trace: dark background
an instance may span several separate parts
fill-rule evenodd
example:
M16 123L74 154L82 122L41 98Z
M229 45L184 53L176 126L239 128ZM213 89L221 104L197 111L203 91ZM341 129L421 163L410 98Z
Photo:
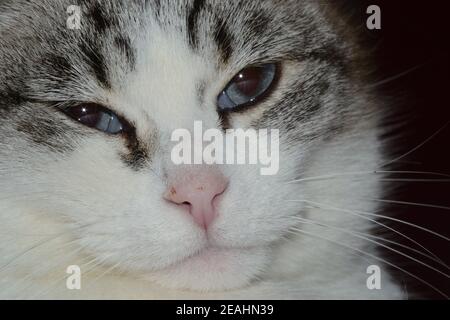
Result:
M433 172L448 174L449 177L426 174L392 174L389 178L415 180L419 179L427 181L396 181L386 182L386 191L382 199L401 201L450 207L450 125L445 126L450 120L450 52L449 48L450 30L446 1L435 0L426 2L397 0L391 1L339 0L337 2L347 14L350 14L352 23L361 29L363 43L373 52L376 66L375 79L381 80L412 70L407 74L378 86L378 92L392 102L389 106L395 113L386 121L385 126L392 123L400 125L397 129L391 130L384 136L390 142L386 150L389 154L389 159L395 159L418 146L438 132L435 136L418 149L384 169L391 170ZM394 272L408 292L411 298L445 299L445 295L450 296L450 281L448 277L390 250L380 248L379 255L440 290L443 294L398 270ZM380 213L432 230L448 238L450 237L450 210L403 204L387 203ZM408 250L391 244L386 244L447 274L450 274L449 268L445 266L450 264L450 242L439 237L404 224L383 219L379 222L385 223L413 239L444 261L444 266ZM369 30L365 27L367 18L366 9L370 4L376 4L381 8L382 30ZM425 252L422 248L400 236L392 235L389 239Z

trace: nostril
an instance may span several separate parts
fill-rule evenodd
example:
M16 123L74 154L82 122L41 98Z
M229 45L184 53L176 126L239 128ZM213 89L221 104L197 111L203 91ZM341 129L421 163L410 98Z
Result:
M191 206L191 203L187 201L185 201L180 204L183 205Z

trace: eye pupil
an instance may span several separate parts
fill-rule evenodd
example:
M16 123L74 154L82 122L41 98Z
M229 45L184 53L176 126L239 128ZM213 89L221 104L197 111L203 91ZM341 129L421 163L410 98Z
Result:
M250 97L254 96L258 94L258 90L261 83L262 77L264 74L260 68L249 68L239 73L235 82L236 88L244 95Z

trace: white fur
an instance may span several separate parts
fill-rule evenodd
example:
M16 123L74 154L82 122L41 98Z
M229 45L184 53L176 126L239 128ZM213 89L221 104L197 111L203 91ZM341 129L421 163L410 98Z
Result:
M191 128L196 120L202 120L204 127L217 127L219 121L215 108L215 97L233 75L233 69L216 73L213 63L192 53L179 35L150 26L151 32L141 34L137 40L139 53L136 72L114 81L122 84L120 90L110 92L98 89L90 93L135 123L141 139L157 142L151 165L142 172L131 171L119 158L117 150L125 150L121 140L101 134L88 136L77 143L76 151L62 155L51 154L44 148L37 152L24 140L10 136L11 158L7 160L5 151L1 153L0 170L0 275L1 283L0 298L111 298L164 299L168 298L223 299L302 299L342 298L347 299L400 299L405 294L390 278L386 270L382 268L382 290L369 290L366 286L366 268L372 264L381 265L371 243L337 229L367 233L373 224L368 220L349 212L316 208L305 200L351 211L373 212L377 208L366 199L378 193L380 187L376 176L348 177L291 183L297 177L312 177L347 172L372 171L381 163L375 118L357 124L335 139L321 143L320 147L302 145L281 140L280 171L276 176L261 176L257 166L224 166L220 168L230 179L230 185L219 207L219 216L208 232L208 239L188 215L162 198L166 185L166 176L173 168L170 162L170 133L177 128ZM65 288L66 268L70 265L80 265L82 272L82 290L69 290ZM279 98L276 94L251 114L233 118L233 123L246 128L272 100ZM203 105L198 104L194 79L206 79L207 85ZM304 67L296 64L281 81L280 88L288 87L292 80L288 74ZM331 228L299 223L298 216L336 227ZM295 232L293 228L299 228L318 237Z

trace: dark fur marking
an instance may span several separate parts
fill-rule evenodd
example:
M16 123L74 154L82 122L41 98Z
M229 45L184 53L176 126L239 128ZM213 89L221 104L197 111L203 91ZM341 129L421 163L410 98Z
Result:
M124 134L127 143L126 144L129 153L121 155L122 161L131 168L136 171L141 169L150 162L151 156L147 147L143 145L143 144L138 138L135 129L134 129Z
M47 61L51 63L52 67L58 72L67 73L71 71L72 70L72 66L67 58L54 54L50 54Z
M344 75L347 74L349 61L349 58L344 55L346 54L335 45L328 43L322 47L315 50L307 54L306 58L315 60L320 61L326 62L338 68Z
M101 53L98 46L91 41L87 42L89 43L84 42L80 47L86 59L86 62L98 80L104 88L108 89L112 88L107 73L107 66L104 57Z
M192 8L189 12L187 19L187 30L189 42L190 46L194 49L196 49L198 45L198 16L205 6L205 0L195 0Z
M161 8L161 0L155 0L153 4L152 9L155 13L155 14L158 19L160 14Z
M1 90L3 91L0 91L0 112L5 111L7 112L11 110L12 107L21 105L27 101L23 95L18 91L8 86L5 86L7 87Z
M284 118L289 120L283 122L285 125L285 132L294 131L298 128L299 124L310 119L320 111L323 104L321 100L322 96L329 90L330 84L325 80L319 81L321 82L311 84L303 83L297 86L290 92L284 96L283 101L275 108L270 109L264 112L260 120L262 122L270 121L271 119Z
M94 26L99 33L103 34L107 29L111 27L111 21L107 18L105 16L103 12L99 3L96 3L90 8L88 16L90 17L93 22Z
M316 84L313 89L315 93L311 95L318 101L315 103L313 103L308 106L305 113L302 114L302 120L309 118L316 113L321 109L322 103L319 99L329 90L330 86L329 82L325 81L323 81Z
M249 29L251 33L252 38L260 38L263 36L266 31L268 26L271 21L269 17L264 13L260 12L253 12L251 17L245 22Z
M65 141L61 138L68 130L68 128L62 128L60 123L56 124L52 121L40 118L37 119L33 118L32 119L19 121L16 128L18 132L24 133L32 142L36 144L45 146L56 152L62 152L60 153L71 151L72 147Z
M42 57L41 66L45 68L44 73L47 73L52 76L51 84L57 86L63 86L69 82L72 77L73 67L67 58L54 53L50 53Z
M121 52L126 58L128 63L130 66L131 70L134 70L136 62L136 54L134 49L132 48L130 39L128 37L120 36L116 36L114 40L115 45Z
M229 117L229 113L220 111L218 111L219 118L221 127L223 131L227 130L227 129L231 128L230 120Z
M199 102L199 106L200 104L202 106L204 103L205 93L206 87L206 83L202 82L196 86L197 94Z
M214 39L219 49L223 63L227 63L228 62L233 53L232 43L232 39L227 27L224 21L219 17L215 26L214 35Z

